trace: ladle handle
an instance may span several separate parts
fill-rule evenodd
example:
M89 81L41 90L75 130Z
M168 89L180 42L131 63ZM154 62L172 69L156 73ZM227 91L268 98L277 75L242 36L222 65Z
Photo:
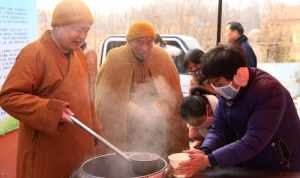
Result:
M130 160L127 155L120 150L101 136L88 127L76 118L74 116L70 116L71 120L77 125L84 130L90 134L98 140L100 141L110 148L122 157L128 161L130 161Z

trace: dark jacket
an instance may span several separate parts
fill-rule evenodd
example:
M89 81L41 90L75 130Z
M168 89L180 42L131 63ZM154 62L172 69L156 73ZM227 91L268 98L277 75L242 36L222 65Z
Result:
M207 153L212 164L216 164L222 167L235 166L241 166L258 169L285 170L296 170L300 171L300 121L292 99L289 93L277 80L267 73L258 69L250 68L250 78L247 86L241 89L239 93L233 101L227 101L223 98L220 99L215 112L215 119L214 123L201 147Z
M242 35L237 39L236 43L237 42L239 46L243 49L243 54L244 52L245 57L248 67L257 67L257 58L252 48L248 42L248 38L244 35Z

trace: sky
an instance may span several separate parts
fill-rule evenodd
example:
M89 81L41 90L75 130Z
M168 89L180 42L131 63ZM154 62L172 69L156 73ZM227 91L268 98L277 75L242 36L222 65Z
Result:
M258 4L261 8L264 6L264 5L268 0L235 0L223 0L223 4L228 3L231 8L235 8L242 9L248 6L252 3ZM278 2L283 3L287 5L300 5L300 0L271 0L274 2ZM217 7L218 0L213 0L211 1L207 0L208 3Z
M125 10L130 7L137 7L145 5L147 3L151 2L151 0L82 0L89 6L92 11L97 13L98 14L107 14L111 12L121 11ZM258 4L262 7L266 1L267 0L243 0L245 1L239 0L223 0L223 4L227 3L233 8L243 8L247 7L250 3L254 3ZM46 9L52 12L55 6L60 0L36 0L37 4L37 7L42 9ZM271 1L282 2L291 5L300 5L300 0L273 0ZM207 2L213 6L215 5L217 7L218 0L206 0Z
M133 7L137 7L145 4L145 0L83 0L90 8L92 11L96 11L97 9L97 13L108 13L111 11L121 11L127 9L125 8ZM38 8L47 9L51 11L52 11L57 3L61 1L59 0L46 0L48 1L42 0L36 0L37 2L37 6Z

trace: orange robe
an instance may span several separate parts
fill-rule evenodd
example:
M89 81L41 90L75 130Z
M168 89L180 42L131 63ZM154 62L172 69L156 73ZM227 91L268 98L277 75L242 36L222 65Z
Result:
M93 138L75 125L70 123L61 124L60 121L62 114L63 105L68 103L70 108L81 121L91 128L99 131L100 127L99 123L94 118L93 106L90 97L88 83L88 76L84 56L82 51L73 51L68 59L55 44L50 37L50 32L46 32L40 39L26 46L20 53L2 88L0 95L0 106L7 112L20 121L17 162L17 178L68 178L81 164L85 160L93 155L95 151L95 142Z
M114 144L127 151L140 151L155 152L164 157L171 153L179 152L188 147L188 133L185 125L179 116L179 108L182 98L179 77L175 66L170 56L161 47L153 47L151 57L140 63L134 56L128 46L124 46L110 50L105 62L101 67L97 77L96 88L96 107L97 113L103 125L103 131L106 138ZM138 106L143 108L143 112L129 108L129 102L133 102Z

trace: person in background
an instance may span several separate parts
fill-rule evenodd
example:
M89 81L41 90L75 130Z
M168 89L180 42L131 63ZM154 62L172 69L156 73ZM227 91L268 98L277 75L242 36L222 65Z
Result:
M218 101L217 97L208 93L204 94L202 90L198 88L194 88L191 92L191 95L183 98L183 100L181 104L181 115L182 119L186 122L189 129L189 137L191 145L190 148L196 148L200 146L207 134L208 130L211 126L213 122L213 115L216 105Z
M94 118L95 114L88 87L88 75L85 56L80 48L80 46L84 41L93 22L93 17L88 7L81 0L63 0L55 7L52 18L52 24L53 29L45 32L38 40L25 46L18 55L15 63L2 87L0 95L0 106L9 114L20 121L17 157L17 178L69 178L73 172L77 170L83 162L90 157L95 155L95 140L72 122L69 116L74 116L89 127L100 133L100 122Z
M167 42L163 40L161 36L157 33L154 42L157 45L166 50L167 53L172 57L173 61L175 64L177 68L178 72L182 72L184 70L183 68L182 61L180 55L182 54L182 50L174 45L171 45L167 44Z
M105 62L100 68L96 84L96 105L97 113L103 124L104 136L114 144L124 150L135 151L144 151L157 153L164 157L171 153L178 152L188 147L187 129L184 123L180 120L179 113L179 109L182 98L179 76L175 66L171 58L164 49L154 44L156 33L155 27L149 21L135 21L129 28L126 36L127 40L127 44L123 46L110 50L106 58Z
M227 167L238 166L246 168L274 171L300 171L300 144L299 140L300 134L300 121L294 104L290 94L286 88L281 83L268 73L256 68L248 68L244 56L239 49L231 46L224 46L222 45L210 50L205 54L204 59L205 59L202 71L207 80L213 87L217 93L221 96L215 110L213 124L199 150L188 150L192 160L182 163L178 171L186 174L190 176L209 167Z
M192 75L192 78L190 82L190 87L189 91L191 92L194 88L201 88L203 91L205 95L207 92L211 94L215 94L215 93L211 86L203 82L203 76L201 70L202 66L201 62L202 64L201 58L204 53L202 50L196 48L187 52L185 56L184 57L184 67L188 72L188 73Z
M154 42L155 44L163 48L164 48L168 45L167 44L161 37L157 32Z
M247 64L248 67L257 67L257 58L253 50L248 41L248 39L246 35L244 33L244 29L242 25L238 22L233 21L227 23L225 31L225 35L227 42L231 44L241 48L245 57Z
M87 44L85 41L83 44L82 42L81 48L84 52L86 59L87 66L89 77L89 82L91 97L94 102L95 96L95 87L97 71L97 54L94 49L87 48Z

